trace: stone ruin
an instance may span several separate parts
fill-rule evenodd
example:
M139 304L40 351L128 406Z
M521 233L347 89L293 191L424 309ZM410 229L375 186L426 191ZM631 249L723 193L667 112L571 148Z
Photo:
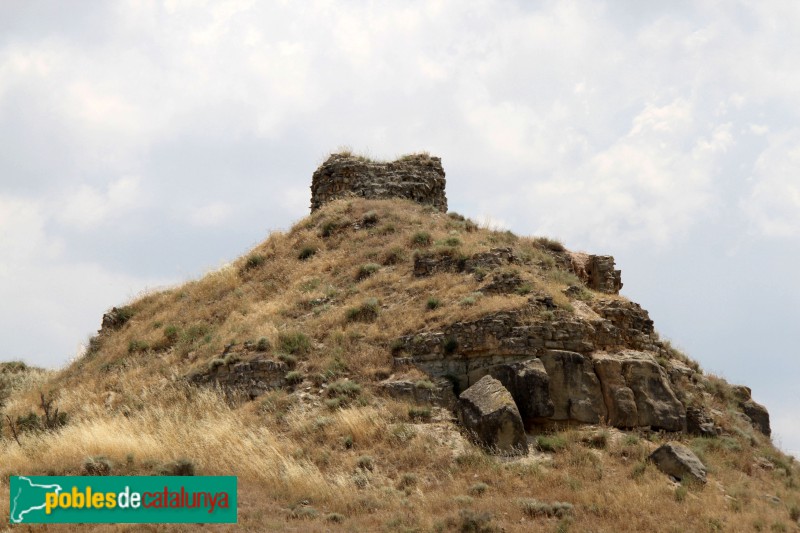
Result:
M355 196L372 199L403 198L430 205L443 212L447 212L447 201L445 193L445 175L440 158L422 154L416 154L404 156L392 162L377 162L350 154L341 153L332 155L313 173L311 189L311 211L313 212L327 202L349 196Z
M378 162L348 153L338 153L331 156L313 173L311 189L311 213L328 202L349 196L354 196L373 199L404 198L432 206L442 212L447 212L447 202L445 190L445 173L441 163L441 158L424 154L406 155L392 162ZM613 256L604 255L591 255L583 253L564 252L557 255L556 259L563 268L571 270L591 289L612 294L618 294L622 286L620 270L616 270ZM447 258L421 258L415 266L415 273L438 271L459 270L454 258L448 263Z
M670 352L671 348L660 341L647 312L636 303L610 296L587 295L580 286L570 286L563 290L575 312L560 310L549 295L533 292L520 309L490 313L471 320L452 323L439 329L414 332L395 339L391 346L392 364L401 373L412 367L424 372L430 379L416 382L389 377L378 385L387 395L424 404L440 405L456 412L463 426L482 444L497 452L510 455L527 452L525 432L555 425L605 423L621 429L646 428L711 436L719 435L718 413L695 405L695 399L704 395L704 377ZM406 198L446 213L445 175L440 158L419 154L384 163L348 154L333 154L313 173L311 212L333 200L353 196L373 199ZM477 291L486 294L519 294L524 282L516 267L522 264L511 247L492 249L467 256L448 250L420 251L414 255L413 276L424 277L447 273L472 275L485 284ZM273 389L287 386L287 366L246 345L237 353L226 353L208 369L190 377L197 384L210 384L247 392L251 398ZM558 268L573 272L583 285L600 293L617 295L622 287L620 270L616 270L613 256L586 254L550 247L545 250ZM751 399L749 390L741 386L736 392L742 415L764 434L770 435L769 416L765 408ZM114 310L104 318L104 328L115 328L124 323L124 313Z

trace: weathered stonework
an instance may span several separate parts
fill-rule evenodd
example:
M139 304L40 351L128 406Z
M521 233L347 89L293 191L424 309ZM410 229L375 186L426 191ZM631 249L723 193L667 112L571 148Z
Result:
M439 250L419 252L414 255L414 276L423 277L445 272L458 273L456 272L479 273L493 270L515 262L515 258L511 248L494 248L486 252L477 253L471 256L463 256L456 248L445 248Z
M270 390L278 389L286 385L285 375L289 369L285 363L266 359L262 356L257 356L253 359L245 362L233 362L235 358L228 359L229 363L219 359L205 371L189 376L190 381L199 385L216 385L227 391L236 391L246 393L250 398L254 398Z
M543 244L537 246L544 254L529 254L513 240L494 241L513 244L468 254L459 246L428 246L414 252L413 275L420 278L445 273L471 274L482 285L477 290L486 295L526 295L527 303L516 309L490 313L475 319L455 322L434 331L423 331L399 337L392 345L393 364L400 369L411 365L429 375L423 380L388 378L377 385L384 395L405 401L440 406L453 410L478 443L494 451L511 454L525 453L527 446L524 430L540 430L542 425L595 424L605 422L620 429L647 428L712 436L721 433L722 414L699 408L696 400L706 394L700 373L683 362L668 345L660 341L647 312L634 302L597 293L618 294L623 284L612 256L569 252L562 247ZM423 155L407 156L388 164L344 154L334 154L317 169L312 179L312 211L335 199L351 196L373 199L406 198L446 212L445 180L440 158ZM228 354L228 349L205 370L187 378L192 382L244 392L254 397L276 388L293 386L286 380L287 364L267 359L267 353L245 345L241 354ZM735 387L741 419L770 435L769 415L764 407L751 400L749 388ZM580 281L565 275L567 287L562 290L570 304L541 290L554 269L574 273ZM121 329L131 311L114 309L104 317L103 329ZM323 297L298 303L307 312L329 301ZM365 218L352 227L368 227L375 222ZM535 260L539 266L534 272L526 269Z
M312 179L311 211L313 212L327 202L350 195L373 199L396 198L405 198L424 204L428 204L443 212L447 212L447 201L445 193L445 175L440 158L421 154L405 156L395 161L385 163L375 162L348 154L332 154L314 173Z
M523 280L518 272L510 271L501 271L495 273L492 277L491 281L479 289L480 292L486 294L510 294L519 291L523 286Z
M577 276L591 289L611 294L618 294L622 287L621 275L621 271L615 269L615 262L613 257L608 255L593 255L582 253L569 252L570 258L570 266Z

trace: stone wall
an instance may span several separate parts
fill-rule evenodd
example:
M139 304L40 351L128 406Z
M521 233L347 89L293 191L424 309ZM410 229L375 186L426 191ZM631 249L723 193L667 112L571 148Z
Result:
M406 198L424 204L429 204L443 212L447 212L447 201L445 193L445 175L440 158L421 154L405 156L395 161L386 163L376 162L348 154L332 154L314 173L312 179L311 211L313 212L327 202L351 195L367 198Z

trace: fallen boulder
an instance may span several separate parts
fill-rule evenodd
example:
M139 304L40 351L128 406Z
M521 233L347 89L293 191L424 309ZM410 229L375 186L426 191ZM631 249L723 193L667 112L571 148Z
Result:
M504 455L525 455L528 451L527 440L520 414L511 394L497 379L487 375L459 395L458 410L459 421L478 443L492 452Z
M516 404L525 425L529 427L533 424L542 422L554 414L554 406L549 394L550 379L540 359L535 358L523 362L507 365L499 365L490 371L491 376L499 380L511 394Z
M679 443L671 442L661 446L652 453L648 458L660 471L681 481L687 480L702 483L706 482L707 469L697 456L687 447Z

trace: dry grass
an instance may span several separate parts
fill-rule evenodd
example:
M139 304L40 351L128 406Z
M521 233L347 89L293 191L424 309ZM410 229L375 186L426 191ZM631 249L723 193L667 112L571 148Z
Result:
M266 517L278 529L322 530L332 526L324 517L332 513L340 514L342 528L362 530L417 528L421 530L460 529L465 516L459 509L490 517L486 524L509 531L556 528L560 523L575 531L708 531L720 527L726 531L750 531L762 524L790 524L791 505L798 505L798 490L788 482L800 474L793 464L789 474L746 466L763 448L733 439L740 449L730 449L718 438L711 443L686 442L702 453L712 472L706 487L673 485L643 458L663 440L659 434L624 434L613 429L605 451L585 444L585 430L569 430L556 436L565 443L547 460L532 458L511 461L494 458L469 445L454 451L435 435L458 435L453 423L415 424L382 402L330 412L307 405L295 405L281 418L263 410L257 401L237 408L211 390L187 390L169 387L146 393L151 405L132 416L101 415L69 426L56 433L26 436L22 448L7 442L0 449L2 478L17 472L75 475L86 457L102 455L111 459L115 473L150 473L166 462L188 457L201 474L237 474L242 486L240 527L258 531ZM558 508L553 502L566 502L574 507L567 520L532 513L531 501L542 502L543 508ZM319 512L315 518L290 512L302 500ZM768 492L786 503L777 507L762 496ZM7 517L8 501L1 499L0 508Z
M40 391L55 395L57 405L71 417L58 431L22 434L20 447L4 430L0 445L0 519L8 518L7 479L12 474L77 474L88 457L107 456L118 474L150 474L171 461L189 459L199 474L232 474L240 476L240 530L477 531L481 530L640 531L791 531L791 513L800 503L798 467L730 412L724 384L709 378L710 405L727 414L722 424L728 436L712 440L686 439L712 470L706 487L677 488L644 459L667 436L624 434L612 429L602 441L584 438L585 430L568 430L550 437L554 451L512 461L488 456L465 441L452 421L436 409L422 416L405 403L379 398L372 389L376 377L393 371L389 346L399 336L526 305L527 295L473 296L485 282L468 273L444 273L419 279L413 275L414 234L427 231L433 248L438 241L467 255L502 246L513 247L520 275L536 293L550 295L563 313L571 313L572 303L561 291L575 280L557 269L555 245L484 228L403 200L340 200L325 206L287 232L274 234L236 261L194 282L146 295L128 304L133 316L120 330L99 337L88 354L58 374L38 371L15 373L2 413L13 418L37 410ZM274 357L284 356L303 379L296 394L275 390L251 402L184 385L185 375L204 368L230 344L259 343ZM569 516L540 516L532 500L548 505L562 501L574 506ZM353 320L347 312L370 301L370 320ZM783 504L768 503L763 494L777 495ZM363 265L372 265L368 276L356 275ZM310 248L317 252L301 261L300 252ZM439 302L432 310L426 303L433 297Z
M391 362L386 358L376 359L372 346L386 344L399 335L456 321L475 318L485 313L519 307L527 301L523 296L476 298L474 305L462 305L483 284L473 276L462 274L443 274L425 278L414 278L412 236L424 228L434 242L459 242L453 247L466 256L509 243L507 233L467 229L466 223L402 200L362 201L340 200L324 207L284 234L275 234L237 261L197 281L132 302L133 317L119 334L102 339L100 351L80 362L64 375L65 379L87 372L94 374L114 372L147 360L147 372L167 373L177 366L204 366L228 344L267 338L274 347L279 333L289 328L300 329L321 345L341 345L341 335L366 339L360 343L347 343L353 368L364 369L364 375ZM566 284L551 279L552 264L532 240L520 243L519 255L527 262L523 272L533 288L552 295L558 304L569 310L569 302L560 291ZM368 325L347 319L347 311L374 297L381 304L380 312ZM434 312L424 314L419 312L433 296L441 303ZM352 229L366 215L375 220L370 229ZM303 261L297 259L299 252L308 247L316 248L316 254ZM387 235L384 231L387 225L395 229ZM335 222L336 231L326 230Z

